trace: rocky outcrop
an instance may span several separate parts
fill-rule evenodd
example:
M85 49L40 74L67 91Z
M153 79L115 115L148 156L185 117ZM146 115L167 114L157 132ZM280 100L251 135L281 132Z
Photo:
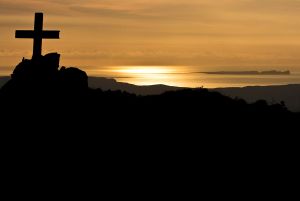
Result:
M60 55L56 53L51 53L33 60L24 59L17 65L13 72L9 81L2 87L1 91L2 95L24 95L31 94L40 95L47 94L51 95L56 94L75 93L84 93L88 88L88 78L87 74L83 71L79 69L71 67L70 69L65 67L59 68Z

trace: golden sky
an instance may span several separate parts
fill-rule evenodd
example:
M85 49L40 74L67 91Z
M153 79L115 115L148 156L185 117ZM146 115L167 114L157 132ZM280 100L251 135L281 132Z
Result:
M44 40L43 47L43 53L56 51L62 54L62 65L73 66L79 66L86 70L97 67L106 66L131 65L148 65L197 66L214 70L226 68L235 69L252 69L266 67L281 69L300 70L300 0L163 0L25 0L0 0L0 66L15 66L23 56L30 58L32 49L32 40L26 39L14 39L14 33L16 29L32 29L34 12L44 12L44 29L57 29L61 31L61 40Z

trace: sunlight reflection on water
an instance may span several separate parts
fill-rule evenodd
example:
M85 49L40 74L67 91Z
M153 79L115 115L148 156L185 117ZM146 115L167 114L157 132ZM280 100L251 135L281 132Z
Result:
M95 76L108 77L114 78L120 82L124 82L139 85L146 85L163 84L172 86L191 87L203 87L208 88L229 87L257 86L293 84L300 83L300 73L292 72L292 75L215 75L200 73L199 70L190 67L176 66L119 66L115 67L107 67L96 70L90 73Z

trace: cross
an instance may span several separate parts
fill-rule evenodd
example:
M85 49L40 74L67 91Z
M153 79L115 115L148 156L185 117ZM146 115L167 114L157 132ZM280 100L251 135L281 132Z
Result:
M35 17L34 30L17 30L15 34L15 37L18 38L31 38L34 40L33 45L33 55L32 57L33 59L38 58L42 55L42 39L59 39L59 32L61 31L47 30L43 30L43 13L35 13Z

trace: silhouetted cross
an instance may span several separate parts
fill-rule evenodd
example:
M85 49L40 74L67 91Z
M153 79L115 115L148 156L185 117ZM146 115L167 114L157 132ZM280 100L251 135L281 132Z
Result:
M44 31L43 28L43 13L35 13L35 17L34 30L17 30L15 36L17 38L32 38L34 39L33 50L33 54L32 58L37 58L41 56L42 54L42 39L59 39L59 31L47 30Z

